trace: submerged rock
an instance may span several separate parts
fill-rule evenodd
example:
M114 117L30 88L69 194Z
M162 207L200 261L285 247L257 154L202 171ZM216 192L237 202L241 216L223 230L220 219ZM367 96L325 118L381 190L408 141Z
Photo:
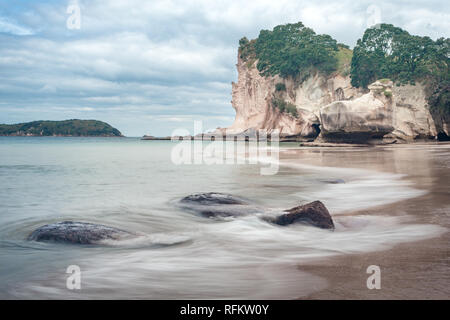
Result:
M205 217L229 217L242 216L255 213L259 210L249 205L250 204L243 199L227 194L211 192L209 193L200 193L187 196L180 200L180 207L198 214Z
M62 221L64 222L53 223L40 227L34 231L28 236L27 240L32 241L48 241L68 243L79 244L94 244L102 240L117 240L132 237L134 235L126 231L112 227L98 224L68 221Z
M211 205L218 204L216 205L225 204L246 204L248 203L241 199L228 194L211 192L207 193L202 193L194 194L187 196L180 200L181 203L194 203L204 205Z
M315 201L310 203L292 208L288 210L285 210L286 214L281 215L274 219L271 219L270 222L283 226L284 226L296 223L303 223L312 225L320 228L327 229L334 229L334 224L330 214L324 204L320 201Z

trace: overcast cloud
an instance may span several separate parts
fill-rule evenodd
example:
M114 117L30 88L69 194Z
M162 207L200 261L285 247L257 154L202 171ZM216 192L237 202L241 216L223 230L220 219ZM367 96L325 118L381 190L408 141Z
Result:
M255 39L261 29L270 29L279 24L301 21L319 33L327 33L339 41L353 46L373 19L401 27L413 34L427 35L433 38L450 36L450 6L448 1L317 1L260 0L256 1L158 0L98 0L58 1L0 0L0 123L13 123L45 119L58 120L75 118L104 120L130 136L140 136L144 134L169 135L174 129L182 127L193 131L193 120L203 120L204 129L229 126L234 118L234 110L231 106L231 82L238 78L235 68L238 41L242 36ZM66 23L69 16L67 9L70 4L78 4L81 10L81 29L68 29Z

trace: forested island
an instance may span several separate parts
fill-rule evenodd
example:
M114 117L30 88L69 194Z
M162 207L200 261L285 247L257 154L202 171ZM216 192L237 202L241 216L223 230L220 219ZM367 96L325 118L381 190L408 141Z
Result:
M37 121L15 124L0 124L0 136L63 136L86 137L119 137L123 136L119 130L104 122L95 120L85 120L71 119L73 120L55 121Z

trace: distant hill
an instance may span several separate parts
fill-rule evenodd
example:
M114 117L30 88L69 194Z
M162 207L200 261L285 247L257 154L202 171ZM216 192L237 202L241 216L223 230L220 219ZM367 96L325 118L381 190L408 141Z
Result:
M83 120L71 119L73 120L55 121L35 121L26 123L12 124L11 125L5 124L0 124L0 136L78 136L82 137L86 136L99 137L118 137L122 136L121 132L115 128L104 122L95 120Z

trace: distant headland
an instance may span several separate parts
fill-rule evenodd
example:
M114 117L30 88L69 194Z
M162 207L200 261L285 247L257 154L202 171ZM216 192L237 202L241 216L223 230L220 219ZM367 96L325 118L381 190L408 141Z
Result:
M88 120L70 119L72 120L56 121L37 121L15 124L0 124L0 136L50 136L73 137L122 137L123 135L119 130L104 122L95 120Z

